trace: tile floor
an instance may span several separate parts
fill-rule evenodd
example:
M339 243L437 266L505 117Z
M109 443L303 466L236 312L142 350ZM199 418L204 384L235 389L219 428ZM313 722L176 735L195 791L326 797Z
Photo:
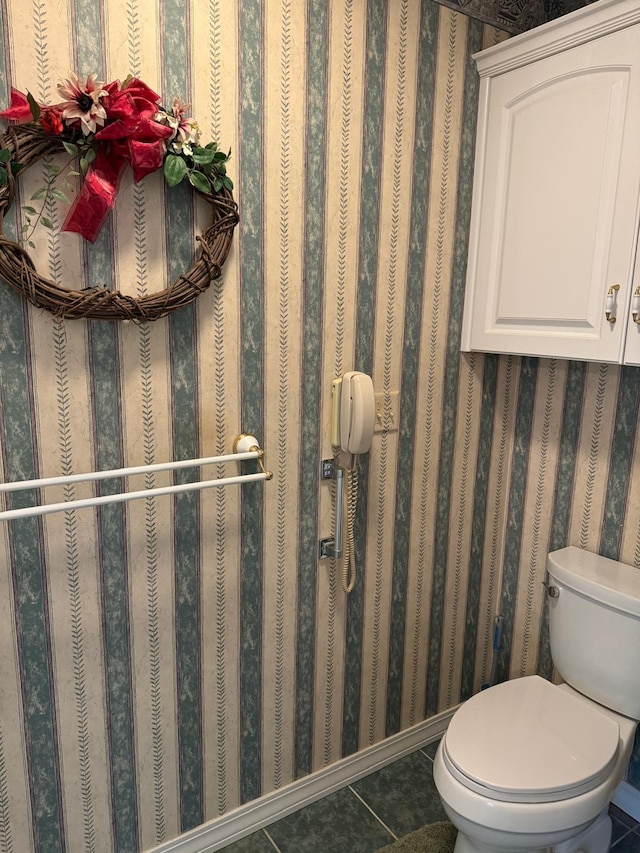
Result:
M223 849L228 853L352 853L371 853L428 823L446 819L433 781L432 766L437 744L431 744L360 780ZM611 811L613 826L611 853L640 853L640 824L613 805Z

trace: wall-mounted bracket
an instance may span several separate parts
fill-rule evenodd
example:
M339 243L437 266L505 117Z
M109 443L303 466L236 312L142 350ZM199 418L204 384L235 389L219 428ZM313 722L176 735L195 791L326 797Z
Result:
M399 428L399 391L393 391L386 393L382 392L375 394L375 422L374 433L391 432L397 432Z
M319 540L319 558L322 559L326 558L337 559L342 554L336 554L335 543L335 539L332 537L326 537Z
M320 559L328 557L332 559L340 559L342 556L342 515L343 493L343 469L337 466L333 459L324 459L321 463L321 479L332 479L336 480L335 503L334 530L334 537L320 539L319 544L319 555Z
M333 459L323 459L321 462L321 479L324 480L330 479L334 479L335 463Z

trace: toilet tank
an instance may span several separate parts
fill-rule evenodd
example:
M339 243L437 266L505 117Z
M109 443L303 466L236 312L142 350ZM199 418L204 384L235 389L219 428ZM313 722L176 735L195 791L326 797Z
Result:
M551 653L555 666L564 680L582 694L609 708L633 719L640 720L640 569L571 546L548 554L547 566L552 595L547 596Z

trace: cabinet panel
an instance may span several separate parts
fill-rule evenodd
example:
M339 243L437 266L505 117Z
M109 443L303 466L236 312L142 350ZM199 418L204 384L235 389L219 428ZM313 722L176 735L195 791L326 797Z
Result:
M499 156L496 208L497 250L489 260L489 278L495 281L495 303L487 324L544 330L550 323L567 334L600 334L605 277L617 182L617 166L621 150L626 74L604 72L554 80L504 106L500 142L506 156ZM513 281L521 282L517 289L510 285Z
M640 42L640 26L636 25L481 82L481 102L468 276L463 348L616 362L622 358L631 288L640 185L640 66L637 47ZM605 318L606 307L616 319L614 324ZM606 296L611 285L619 285L610 299Z

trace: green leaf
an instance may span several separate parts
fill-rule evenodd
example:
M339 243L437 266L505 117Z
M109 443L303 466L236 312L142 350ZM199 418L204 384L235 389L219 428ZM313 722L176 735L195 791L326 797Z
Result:
M34 207L30 206L24 206L22 209L24 213L34 215L38 212L37 211Z
M223 185L223 180L220 176L216 176L213 182L213 187L215 192L219 192L222 189Z
M192 158L195 163L202 164L209 164L213 161L215 156L215 152L211 149L201 148L194 148L192 154Z
M182 158L175 155L167 155L164 162L164 174L166 182L170 186L175 186L181 182L187 173L187 167L185 162Z
M7 173L5 169L0 169L0 186L6 186L8 182L8 178Z
M69 142L63 141L63 146L66 152L72 156L76 156L80 153L78 147L74 144Z
M28 244L30 248L35 249L36 247L34 242L33 241L29 241Z
M42 216L40 220L43 226L51 230L55 229L54 228L54 224L53 223L48 217Z
M211 149L215 151L217 150L217 146L216 142L213 141L208 143L207 144L205 147L208 149Z
M208 178L200 172L194 170L189 172L189 181L191 185L201 192L210 194L211 188Z
M30 108L34 123L39 120L41 113L41 109L31 93L27 90L27 98Z
M233 190L233 184L232 180L225 175L222 179L222 182L225 188L230 191Z
M216 162L216 164L223 163L224 163L229 159L229 155L225 155L223 151L217 151L215 154L214 158L214 162Z
M61 167L55 164L44 164L44 169L49 175L56 176L60 173Z
M0 162L5 163L9 162L11 158L11 151L8 149L1 149L0 152Z
M86 162L90 164L94 161L96 157L96 153L95 149L91 148L88 148L85 153L84 158Z
M47 189L44 187L42 187L36 191L31 197L32 200L36 200L43 199L45 198L47 194Z
M10 165L11 171L14 176L18 174L24 167L24 164L23 164L16 162L11 162Z
M85 175L88 170L89 166L89 163L85 157L80 158L80 165L82 173Z
M66 203L70 202L67 196L62 190L56 188L52 188L51 193L52 197L61 202Z

